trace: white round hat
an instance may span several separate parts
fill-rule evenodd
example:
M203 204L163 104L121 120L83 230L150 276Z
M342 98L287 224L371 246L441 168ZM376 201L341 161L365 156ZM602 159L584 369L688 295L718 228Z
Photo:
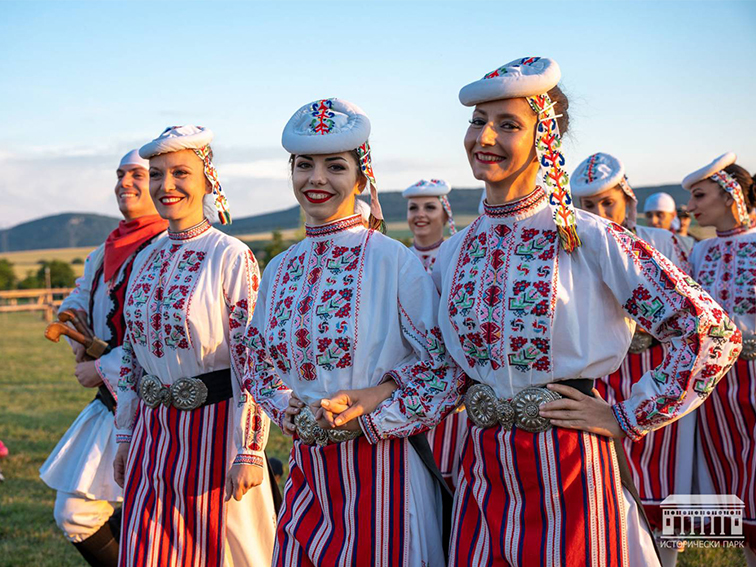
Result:
M282 145L290 154L329 154L355 150L368 140L371 129L370 121L366 114L357 106L347 101L336 98L317 100L305 105L295 112L286 125L282 135Z
M609 154L600 152L592 155L580 163L570 178L570 187L574 197L590 197L619 185L625 176L625 167L619 159Z
M214 136L212 131L204 127L192 125L168 127L154 140L142 146L139 150L139 155L143 158L147 159L158 155L188 149L196 150L208 146L212 141Z
M460 90L459 97L460 102L466 106L471 106L488 101L524 97L539 95L545 93L557 85L561 77L561 72L557 62L549 58L529 57L514 60L487 74L481 79L467 85Z
M694 184L711 177L715 174L736 162L737 158L736 154L732 152L727 152L714 160L709 164L691 173L684 178L681 185L687 190L690 190Z
M447 195L452 190L449 184L443 180L437 179L433 179L427 180L423 179L404 190L402 194L403 198L420 197L439 197Z
M149 169L149 161L140 157L138 149L133 149L123 156L119 164L119 169L129 166L141 167L145 169Z

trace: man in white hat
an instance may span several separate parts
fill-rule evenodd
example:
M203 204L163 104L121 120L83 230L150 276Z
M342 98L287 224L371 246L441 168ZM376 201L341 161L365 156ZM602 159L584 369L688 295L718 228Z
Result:
M680 221L677 215L677 209L676 204L672 196L665 192L657 192L648 197L644 204L644 212L649 226L655 228L664 229L676 234L680 227ZM686 258L690 253L695 243L695 239L689 236L681 235L677 235L676 239Z
M138 252L166 229L168 223L157 215L149 190L149 164L134 150L126 154L118 164L115 191L118 207L124 219L102 244L87 257L84 275L77 280L76 288L62 303L59 311L73 310L89 326L95 335L108 343L108 349L96 361L86 354L82 345L71 342L77 363L75 373L82 386L97 390L97 396L79 415L40 469L40 476L46 484L57 491L54 514L58 526L90 565L115 566L118 560L118 540L120 529L120 510L114 514L115 508L122 499L122 491L113 478L112 464L116 451L114 420L115 399L112 391L119 375L125 326L123 316L124 296L132 271L133 262Z
M644 207L644 212L649 226L667 230L673 230L673 224L676 217L676 205L672 196L665 192L658 192L651 195L645 200Z

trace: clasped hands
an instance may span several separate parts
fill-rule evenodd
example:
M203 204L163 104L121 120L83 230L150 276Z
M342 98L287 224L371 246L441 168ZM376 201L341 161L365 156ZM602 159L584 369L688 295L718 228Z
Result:
M310 404L310 408L319 426L325 429L336 429L354 431L359 431L360 427L357 417L371 413L383 401L391 396L397 385L393 380L389 380L377 386L362 389L346 390L337 391L331 398L325 398ZM293 392L284 413L283 428L284 433L291 436L297 431L293 421L295 417L305 405Z

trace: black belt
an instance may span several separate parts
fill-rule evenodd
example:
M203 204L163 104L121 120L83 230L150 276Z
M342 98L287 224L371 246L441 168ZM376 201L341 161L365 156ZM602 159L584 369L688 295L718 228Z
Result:
M164 384L156 375L144 375L140 381L137 394L148 407L155 408L162 404L166 406L173 406L178 409L189 411L230 399L233 395L230 369L226 368L191 378L184 378L177 380L169 386Z
M574 379L570 379L556 382L553 384L568 386L578 390L582 393L589 396L593 397L592 391L594 387L595 381L594 379L584 378L578 378Z
M233 389L230 368L220 370L208 373L195 377L196 379L200 380L207 386L208 390L207 399L201 407L215 404L233 397Z
M98 387L98 391L94 399L99 401L113 414L115 414L116 406L116 400L106 386L103 384Z

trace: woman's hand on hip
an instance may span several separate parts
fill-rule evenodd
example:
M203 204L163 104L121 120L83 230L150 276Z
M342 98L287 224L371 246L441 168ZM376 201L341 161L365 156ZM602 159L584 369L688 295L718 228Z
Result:
M620 439L625 437L625 433L619 425L615 417L610 404L603 400L597 390L593 389L594 397L589 396L572 387L556 384L550 384L546 387L563 396L561 399L543 404L540 409L540 416L550 419L552 425L559 427L582 430L599 435Z

